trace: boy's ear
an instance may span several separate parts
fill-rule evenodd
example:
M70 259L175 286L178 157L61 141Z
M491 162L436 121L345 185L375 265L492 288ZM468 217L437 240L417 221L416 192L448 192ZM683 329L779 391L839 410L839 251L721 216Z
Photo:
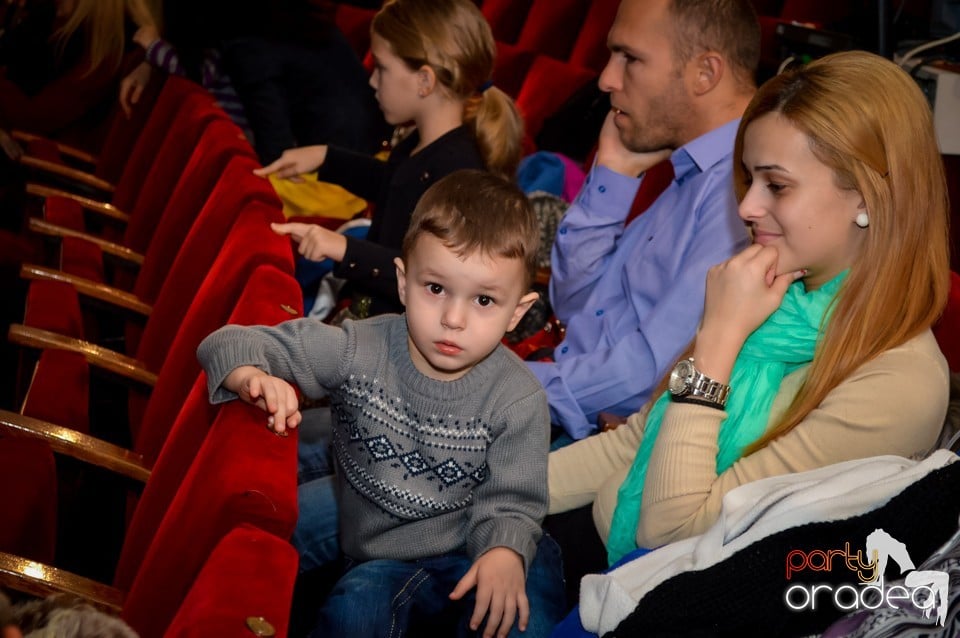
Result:
M508 332L514 329L525 314L536 300L540 298L538 292L529 292L520 299L514 311L507 329Z
M396 271L398 286L398 295L401 302L404 306L406 305L405 296L406 287L405 272L405 266L401 258L398 257L393 260L396 267Z

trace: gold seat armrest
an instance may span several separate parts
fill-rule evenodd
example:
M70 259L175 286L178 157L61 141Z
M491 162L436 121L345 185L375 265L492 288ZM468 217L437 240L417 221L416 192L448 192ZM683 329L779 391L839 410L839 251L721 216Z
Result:
M64 336L53 332L13 323L8 330L8 338L13 344L39 349L61 349L82 354L88 363L152 388L156 384L157 374L146 369L140 361L86 341Z
M79 294L104 302L144 317L149 317L152 310L152 306L142 301L131 293L94 281L65 273L61 271L31 264L23 264L20 273L21 278L28 280L65 282L73 286Z
M60 197L70 199L77 202L84 208L92 212L97 213L116 221L124 223L129 223L129 215L121 211L109 203L99 201L60 189L40 184L32 183L28 183L26 187L27 194L38 197Z
M72 237L86 240L100 247L103 253L138 266L142 266L144 256L124 246L98 238L88 234L61 226L36 218L29 218L28 223L28 229L33 232L53 237Z
M0 410L0 432L6 436L36 439L46 442L53 451L108 470L145 484L150 475L150 470L145 465L142 455L75 430L6 410Z
M54 140L49 140L54 143L61 154L69 156L79 161L92 165L96 165L98 159L89 153ZM11 136L15 139L22 142L27 143L37 140L49 139L42 136L19 130L15 130L11 132Z
M115 189L114 185L102 179L80 170L66 166L57 163L23 154L20 159L20 163L25 166L63 177L73 181L107 193L113 193Z
M4 552L0 552L0 585L6 588L23 592L39 597L45 597L54 593L70 593L82 597L95 606L105 611L116 615L121 611L124 595L120 590L66 571Z

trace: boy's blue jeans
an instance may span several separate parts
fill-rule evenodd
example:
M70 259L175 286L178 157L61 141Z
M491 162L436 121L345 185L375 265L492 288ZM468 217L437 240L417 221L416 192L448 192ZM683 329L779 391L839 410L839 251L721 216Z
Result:
M452 614L457 637L479 635L485 628L486 618L476 633L470 630L468 624L474 609L476 591L471 591L459 601L450 601L449 594L469 569L473 562L466 553L455 553L416 561L376 560L359 563L348 561L347 570L334 587L321 611L313 637L346 636L361 638L393 638L407 635L412 623L420 627L438 617L449 619ZM528 571L526 587L531 616L526 630L520 633L516 621L509 635L516 638L546 638L565 614L563 575L559 546L550 536L544 535L539 544L536 556ZM445 636L451 627L444 626L429 633Z
M401 636L406 634L409 623L434 616L450 606L460 619L458 635L473 635L467 626L476 602L472 591L459 602L449 600L448 595L470 568L472 561L464 552L414 561L378 560L358 563L347 560L347 568L329 596L313 636ZM332 465L329 454L329 412L322 414L318 412L304 417L299 437L300 484L298 490L299 517L292 540L300 555L300 571L309 571L339 559L338 526L338 511ZM510 635L525 638L546 638L566 613L562 562L558 544L549 536L544 534L527 575L527 593L531 614L527 630L521 634L515 624Z
M306 572L335 561L339 558L338 528L338 508L336 500L334 470L329 448L332 427L329 408L318 408L304 411L298 439L298 504L299 516L291 542L300 554L300 572Z

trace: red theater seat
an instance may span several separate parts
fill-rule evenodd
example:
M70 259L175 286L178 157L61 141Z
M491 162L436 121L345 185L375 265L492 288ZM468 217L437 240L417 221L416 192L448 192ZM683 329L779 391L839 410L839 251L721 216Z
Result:
M533 0L484 0L480 5L480 10L490 25L495 41L511 44L516 43L521 33Z
M0 483L4 490L4 519L0 529L0 551L17 555L30 560L48 563L52 562L55 550L57 507L57 492L56 471L53 454L48 445L42 441L7 437L0 437Z
M91 175L64 166L58 162L40 163L26 159L21 162L32 168L34 179L46 183L47 187L55 186L66 195L76 193L91 210L111 214L120 211L123 216L133 208L137 193L157 157L157 150L170 131L171 123L180 112L188 95L195 99L212 105L212 99L201 86L182 78L169 78L164 85L129 153L123 154L118 148L116 155L123 156L111 161L122 164L122 170L115 182L108 182L95 175ZM103 209L104 203L110 203L110 208Z
M951 371L960 373L960 274L951 271L951 290L946 309L938 322L933 329L934 334L942 351L947 359Z
M221 409L151 541L129 590L112 587L47 567L23 562L21 557L0 552L0 586L34 595L46 595L55 591L65 591L85 597L101 608L119 612L142 638L162 637L209 557L220 540L238 525L249 523L280 538L289 538L297 517L296 458L296 434L285 438L277 437L263 427L263 411L236 401ZM137 508L166 507L145 496ZM125 552L132 539L128 534L121 553Z
M286 636L287 628L298 564L297 552L290 544L251 525L244 524L232 530L219 542L207 560L164 636L168 638L207 638L213 636L224 638L248 638L255 634L254 629L265 635Z
M32 280L30 290L42 283L64 280L90 301L103 305L110 304L112 308L135 313L127 332L124 353L135 354L144 319L150 314L167 279L173 274L177 283L175 290L182 298L191 298L215 258L240 211L253 202L259 202L279 210L280 203L268 182L251 174L258 163L244 154L233 153L228 146L203 156L219 166L221 152L228 159L224 170L205 171L201 165L193 172L206 174L195 179L185 174L170 200L168 213L161 219L135 280L132 285L119 276L114 278L123 288L96 285L103 280L88 276L83 279L69 278L45 268L29 265L21 269L22 275ZM43 305L35 304L25 318L25 325L39 327L68 321L67 294L59 299L48 292L40 300ZM64 269L68 274L83 277L85 273L78 267L101 264L97 254L76 255L79 246L98 248L91 243L67 237L62 247L65 259ZM102 336L96 329L98 317L86 313L72 322L95 326L88 338L98 340ZM203 193L193 194L193 187L207 189L206 181L212 176L217 181L203 202ZM132 287L132 294L123 289Z
M586 0L534 0L528 13L517 41L517 47L560 60L567 61L591 3Z
M567 60L572 65L593 70L599 73L605 66L610 56L610 52L607 46L607 36L610 28L614 21L619 4L619 0L593 0L589 5L589 9L579 30L572 50Z
M226 321L255 267L264 263L272 264L289 273L293 273L293 259L289 240L269 231L269 222L282 220L280 209L254 201L239 214L216 260L203 278L203 283L197 291L181 287L176 277L168 279L144 326L143 336L133 358L115 354L94 345L18 325L10 326L10 340L31 349L56 348L82 353L89 362L130 379L128 423L131 440L137 441L144 412L148 407L149 388L161 385L158 376L168 361L181 363L194 371L183 378L170 379L181 390L168 400L167 409L178 406L189 389L198 371L193 352L201 339ZM182 345L182 349L172 349L175 342ZM114 400L122 400L122 396L113 396Z
M13 131L13 137L26 144L26 154L84 172L92 178L113 185L119 179L135 143L153 110L166 79L166 73L155 72L141 94L137 103L132 106L129 118L117 103L110 120L110 126L99 152L95 155L59 142L24 131Z
M56 442L59 452L94 463L147 482L126 534L126 540L115 575L114 586L125 591L131 587L166 512L175 499L193 460L198 454L219 408L208 404L205 375L199 374L195 356L196 344L190 339L190 330L186 330L178 338L158 380L152 405L159 405L158 409L150 411L134 450L126 452L75 433L61 436L56 426L29 419L3 412L4 431L19 436ZM245 288L228 319L230 323L271 325L300 315L302 310L299 286L291 273L270 265L262 265L244 278ZM45 501L19 499L10 502L19 506L10 520L33 525L29 512L43 508ZM188 389L185 398L175 396L177 384ZM14 530L0 531L0 541L11 536ZM294 478L296 472L294 463L284 469ZM0 438L0 460L4 456L3 439ZM201 303L211 301L202 293L198 297ZM0 546L0 551L10 551L8 543ZM71 439L75 444L63 443Z

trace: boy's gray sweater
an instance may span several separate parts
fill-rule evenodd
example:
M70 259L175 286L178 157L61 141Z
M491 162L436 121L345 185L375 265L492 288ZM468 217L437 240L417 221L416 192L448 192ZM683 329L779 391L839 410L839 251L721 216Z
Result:
M208 375L211 402L223 402L237 397L220 386L232 369L248 364L297 384L306 397L320 396L324 388L330 393L334 426L332 446L337 469L341 549L356 560L385 559L409 560L466 550L473 559L495 546L510 547L522 556L527 567L534 556L548 502L547 461L549 442L549 415L545 394L538 380L514 354L501 345L459 380L446 382L430 379L415 369L409 354L405 317L389 315L332 327L310 319L293 320L274 327L226 326L203 340L197 354Z

